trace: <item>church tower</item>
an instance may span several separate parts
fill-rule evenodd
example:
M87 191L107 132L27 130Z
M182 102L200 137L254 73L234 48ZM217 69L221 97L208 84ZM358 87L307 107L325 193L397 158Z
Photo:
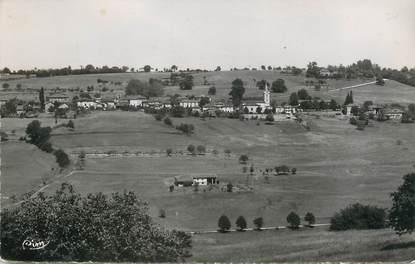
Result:
M266 106L270 106L270 92L268 88L268 83L266 82L265 81L264 97L264 104L265 102Z

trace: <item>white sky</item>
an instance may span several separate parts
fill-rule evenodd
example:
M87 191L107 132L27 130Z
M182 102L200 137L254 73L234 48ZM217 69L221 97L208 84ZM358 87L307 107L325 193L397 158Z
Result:
M404 66L415 67L415 1L411 0L254 0L154 0L148 1L122 0L0 0L0 68L5 66L15 69L62 67L70 65L74 68L91 63L96 66L120 66L141 67L146 64L161 68L175 64L182 67L214 69L219 64L222 68L267 65L279 66L294 65L304 68L308 62L313 60L324 66L328 64L349 64L359 59L368 58L382 66L398 68Z

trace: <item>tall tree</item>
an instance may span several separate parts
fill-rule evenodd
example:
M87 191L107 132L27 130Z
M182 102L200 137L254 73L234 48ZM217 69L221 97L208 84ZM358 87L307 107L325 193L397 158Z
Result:
M239 216L236 221L236 226L239 228L238 231L242 231L247 228L247 223L244 217L243 216Z
M245 90L244 85L242 80L238 78L239 79L235 79L232 83L232 87L231 90L229 94L232 98L233 105L238 107L241 104Z
M297 93L293 92L294 93L291 93L289 100L289 104L292 106L297 106L299 104L298 97Z
M225 232L229 230L231 226L231 223L229 219L226 215L223 215L219 218L218 223L219 231L221 232Z
M44 111L45 111L45 102L44 89L42 86L39 93L39 99L41 107L41 110Z
M403 177L404 181L402 185L398 187L397 191L391 194L393 203L392 207L390 211L389 218L390 223L394 230L400 235L407 233L411 234L415 229L415 173L410 173Z

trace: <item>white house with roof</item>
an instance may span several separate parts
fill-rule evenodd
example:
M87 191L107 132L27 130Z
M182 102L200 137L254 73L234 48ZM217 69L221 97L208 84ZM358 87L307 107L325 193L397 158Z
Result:
M199 107L199 101L195 99L184 99L179 101L179 106L186 108L192 108Z
M47 96L46 97L46 102L55 103L55 102L60 103L68 103L69 101L69 96L65 94L51 94Z

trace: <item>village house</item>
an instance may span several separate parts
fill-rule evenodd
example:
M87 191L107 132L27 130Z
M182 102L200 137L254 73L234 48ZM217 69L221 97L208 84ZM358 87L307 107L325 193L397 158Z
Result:
M186 187L195 185L204 186L211 184L219 184L219 180L218 182L217 177L215 174L196 174L192 175L179 175L174 177L174 185L181 187Z
M129 104L129 106L137 107L141 107L143 104L143 102L147 100L146 97L141 96L137 95L138 96L127 96L122 99L128 100Z
M86 109L96 108L97 104L93 99L80 99L77 103L77 107L85 108Z
M183 99L179 101L179 106L186 108L194 108L199 107L199 101L195 99Z
M397 120L401 119L404 112L404 111L398 108L394 108L390 109L386 109L385 114L385 116L389 119Z
M46 96L46 102L53 103L68 103L69 101L69 96L65 94L53 94Z

